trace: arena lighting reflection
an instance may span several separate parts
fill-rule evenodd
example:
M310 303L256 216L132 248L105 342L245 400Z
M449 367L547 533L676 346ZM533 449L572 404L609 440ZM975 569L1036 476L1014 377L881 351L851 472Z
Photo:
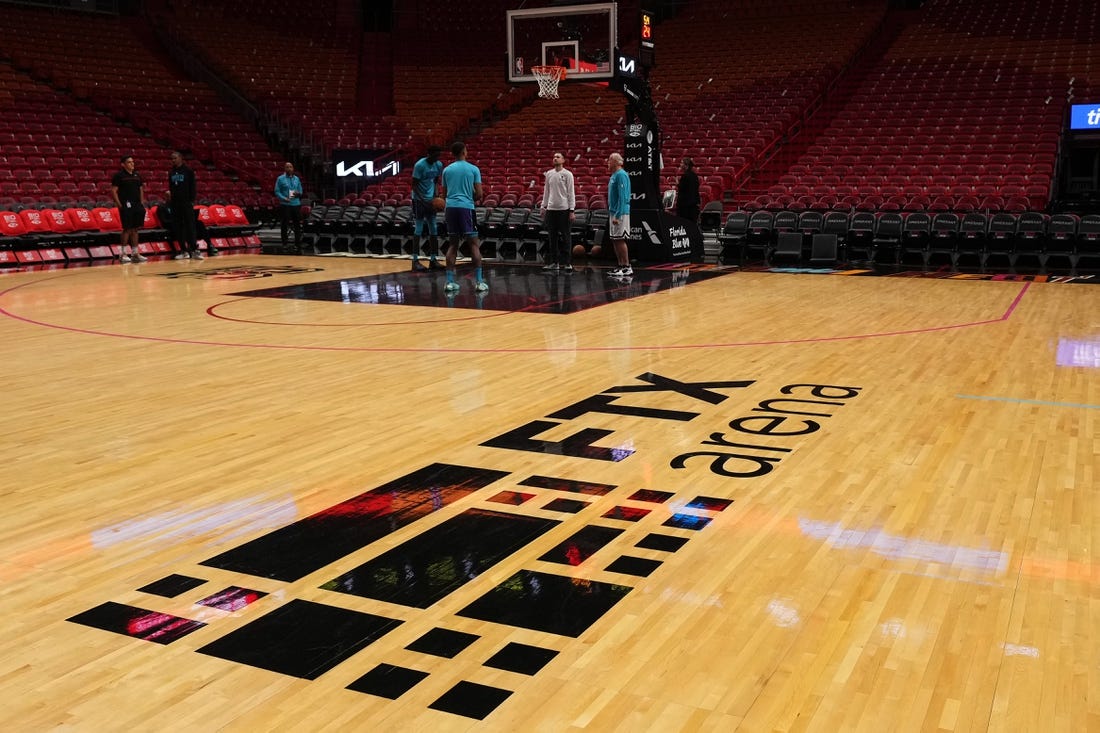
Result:
M196 603L186 618L153 611L145 611L134 615L125 621L124 627L113 629L134 638L161 643L170 643L177 638L204 626L209 622L225 618L226 612L233 613L268 595L264 593L235 587L232 587ZM279 603L284 599L284 591L278 591L270 595Z
M358 280L352 281L344 280L340 282L340 288L343 302L348 303L379 303L378 290L377 285Z
M1001 644L1006 656L1024 656L1034 658L1039 658L1041 652L1036 647L1012 644L1006 642Z
M635 453L635 445L633 440L630 439L612 449L612 453L614 457L613 461L620 461Z
M126 629L127 635L145 640L152 641L165 637L169 637L179 632L195 626L195 621L166 614L152 612L130 620L127 624Z
M775 625L781 628L792 628L798 626L802 620L798 611L790 599L781 599L777 598L771 600L767 606L767 611L771 616Z
M1100 368L1100 338L1088 339L1073 339L1059 338L1056 354L1056 365L1066 367Z
M660 590L659 597L660 601L672 601L687 604L693 607L708 607L723 608L724 604L718 594L702 595L689 590L681 590L677 588L666 587Z
M883 638L894 639L903 639L907 637L908 633L906 624L901 618L891 618L879 625L879 633Z
M799 518L797 524L804 535L827 542L837 548L864 548L892 560L912 560L980 570L993 575L1007 570L1009 556L1005 552L982 550L890 535L876 529L866 530L845 529L838 523L823 522Z
M171 511L98 529L91 533L92 543L95 548L102 549L118 543L154 538L159 542L179 538L191 537L209 532L221 532L236 519L246 520L230 532L218 536L219 543L257 530L279 527L298 518L298 511L292 496L278 501L247 499L215 505L201 510L185 511Z

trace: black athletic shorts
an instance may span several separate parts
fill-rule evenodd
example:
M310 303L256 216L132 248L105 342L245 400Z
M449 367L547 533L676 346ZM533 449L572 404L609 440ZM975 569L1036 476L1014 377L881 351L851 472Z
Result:
M143 225L145 218L145 208L138 202L122 201L122 205L119 209L119 220L123 229L130 229L139 228Z

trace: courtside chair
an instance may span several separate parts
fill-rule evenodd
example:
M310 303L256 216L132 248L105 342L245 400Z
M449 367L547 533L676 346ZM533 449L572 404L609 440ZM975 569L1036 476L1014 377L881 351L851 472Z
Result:
M821 232L824 224L824 216L822 212L813 210L804 212L799 216L798 225L798 229L802 234L807 242L816 234Z
M838 235L829 233L814 233L812 237L809 263L811 267L820 268L832 268L836 266L838 258Z
M579 243L587 241L588 235L588 229L591 217L591 212L588 208L580 206L578 202L578 207L574 213L574 220L571 225L571 237Z
M722 227L723 203L720 201L709 201L704 206L700 214L699 225L702 230L716 232Z
M847 235L845 239L848 261L867 262L871 261L874 247L874 239L875 217L872 212L857 211L852 214L849 221Z
M744 211L736 211L729 214L723 227L718 236L720 247L718 258L719 263L729 263L731 259L730 254L734 249L737 253L737 262L743 265L745 253L744 249L749 227L749 213Z
M1032 258L1040 267L1045 261L1044 250L1049 222L1049 216L1039 212L1027 211L1019 215L1014 240L1014 248L1016 255L1016 262L1019 262L1021 257Z
M829 211L824 214L822 226L822 233L836 235L838 244L838 257L847 260L847 253L846 248L849 223L849 213L842 211Z
M610 212L605 206L604 208L594 208L590 210L590 215L585 237L589 241L595 243L597 232L604 232L604 236L608 232L610 220Z
M789 232L798 232L799 218L799 213L788 210L783 210L775 213L772 226L773 235L773 242L777 241L779 234Z
M765 260L767 264L786 263L796 265L800 264L802 259L803 236L800 231L777 231L775 243L766 253Z
M750 257L754 251L758 251L762 260L767 252L773 238L773 213L767 210L759 210L752 213L749 220L748 230L744 246L745 257Z
M10 250L23 248L30 239L27 234L23 221L18 212L7 210L0 210L0 249Z
M1078 263L1085 260L1095 260L1100 259L1100 215L1092 214L1081 218L1078 229L1077 241Z
M1048 228L1048 235L1047 244L1041 258L1041 266L1045 268L1050 259L1065 259L1071 269L1075 269L1078 261L1077 248L1077 236L1080 219L1077 215L1070 213L1052 215Z
M982 260L983 269L991 259L1004 257L1010 267L1014 266L1016 259L1015 245L1016 239L1017 217L1011 213L1003 212L996 212L990 218L985 251Z
M984 265L989 225L989 218L982 212L973 211L965 214L961 220L954 259L953 267L957 267L966 260L973 259L978 266Z
M887 211L879 214L875 218L875 225L872 251L870 257L871 262L882 262L884 256L892 263L897 263L900 252L900 245L902 237L903 218L900 213Z
M926 212L913 212L906 216L903 225L902 238L899 250L898 262L905 262L910 259L909 255L915 255L922 266L927 266L930 258L931 218Z
M959 215L953 212L937 212L932 219L927 254L926 265L933 264L942 256L946 263L954 266L957 249L959 230L961 221Z

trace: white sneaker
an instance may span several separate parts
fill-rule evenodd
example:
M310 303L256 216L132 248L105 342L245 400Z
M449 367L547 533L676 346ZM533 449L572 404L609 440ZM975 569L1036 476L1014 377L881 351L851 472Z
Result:
M457 282L451 281L452 282L447 282L444 288L445 292L456 292L461 288Z
M621 276L631 276L634 274L633 270L631 266L628 265L619 269L621 269Z
M623 268L617 267L606 272L606 276L614 278L623 276Z
M196 250L197 251L192 252L190 256L191 256L191 259L195 259L200 260L204 259L204 257L202 253Z
M487 283L482 280L478 280L475 286L475 290L481 292L488 291L489 287Z
M172 259L177 260L182 260L189 259L189 255L186 252L178 254Z
M137 263L143 263L148 261L148 258L143 255L139 253L134 253L131 258L131 261Z
M131 262L131 258L129 254L125 253L121 253L119 259L120 263L127 263Z

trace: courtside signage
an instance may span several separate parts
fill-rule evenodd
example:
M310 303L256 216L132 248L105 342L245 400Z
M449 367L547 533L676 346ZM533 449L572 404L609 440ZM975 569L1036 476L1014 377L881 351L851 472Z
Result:
M348 150L338 149L333 151L333 166L337 180L371 180L395 175L401 171L400 161L392 157L392 151L384 150Z
M1095 130L1100 131L1100 102L1096 102L1089 104L1076 104L1071 106L1070 117L1070 130Z

